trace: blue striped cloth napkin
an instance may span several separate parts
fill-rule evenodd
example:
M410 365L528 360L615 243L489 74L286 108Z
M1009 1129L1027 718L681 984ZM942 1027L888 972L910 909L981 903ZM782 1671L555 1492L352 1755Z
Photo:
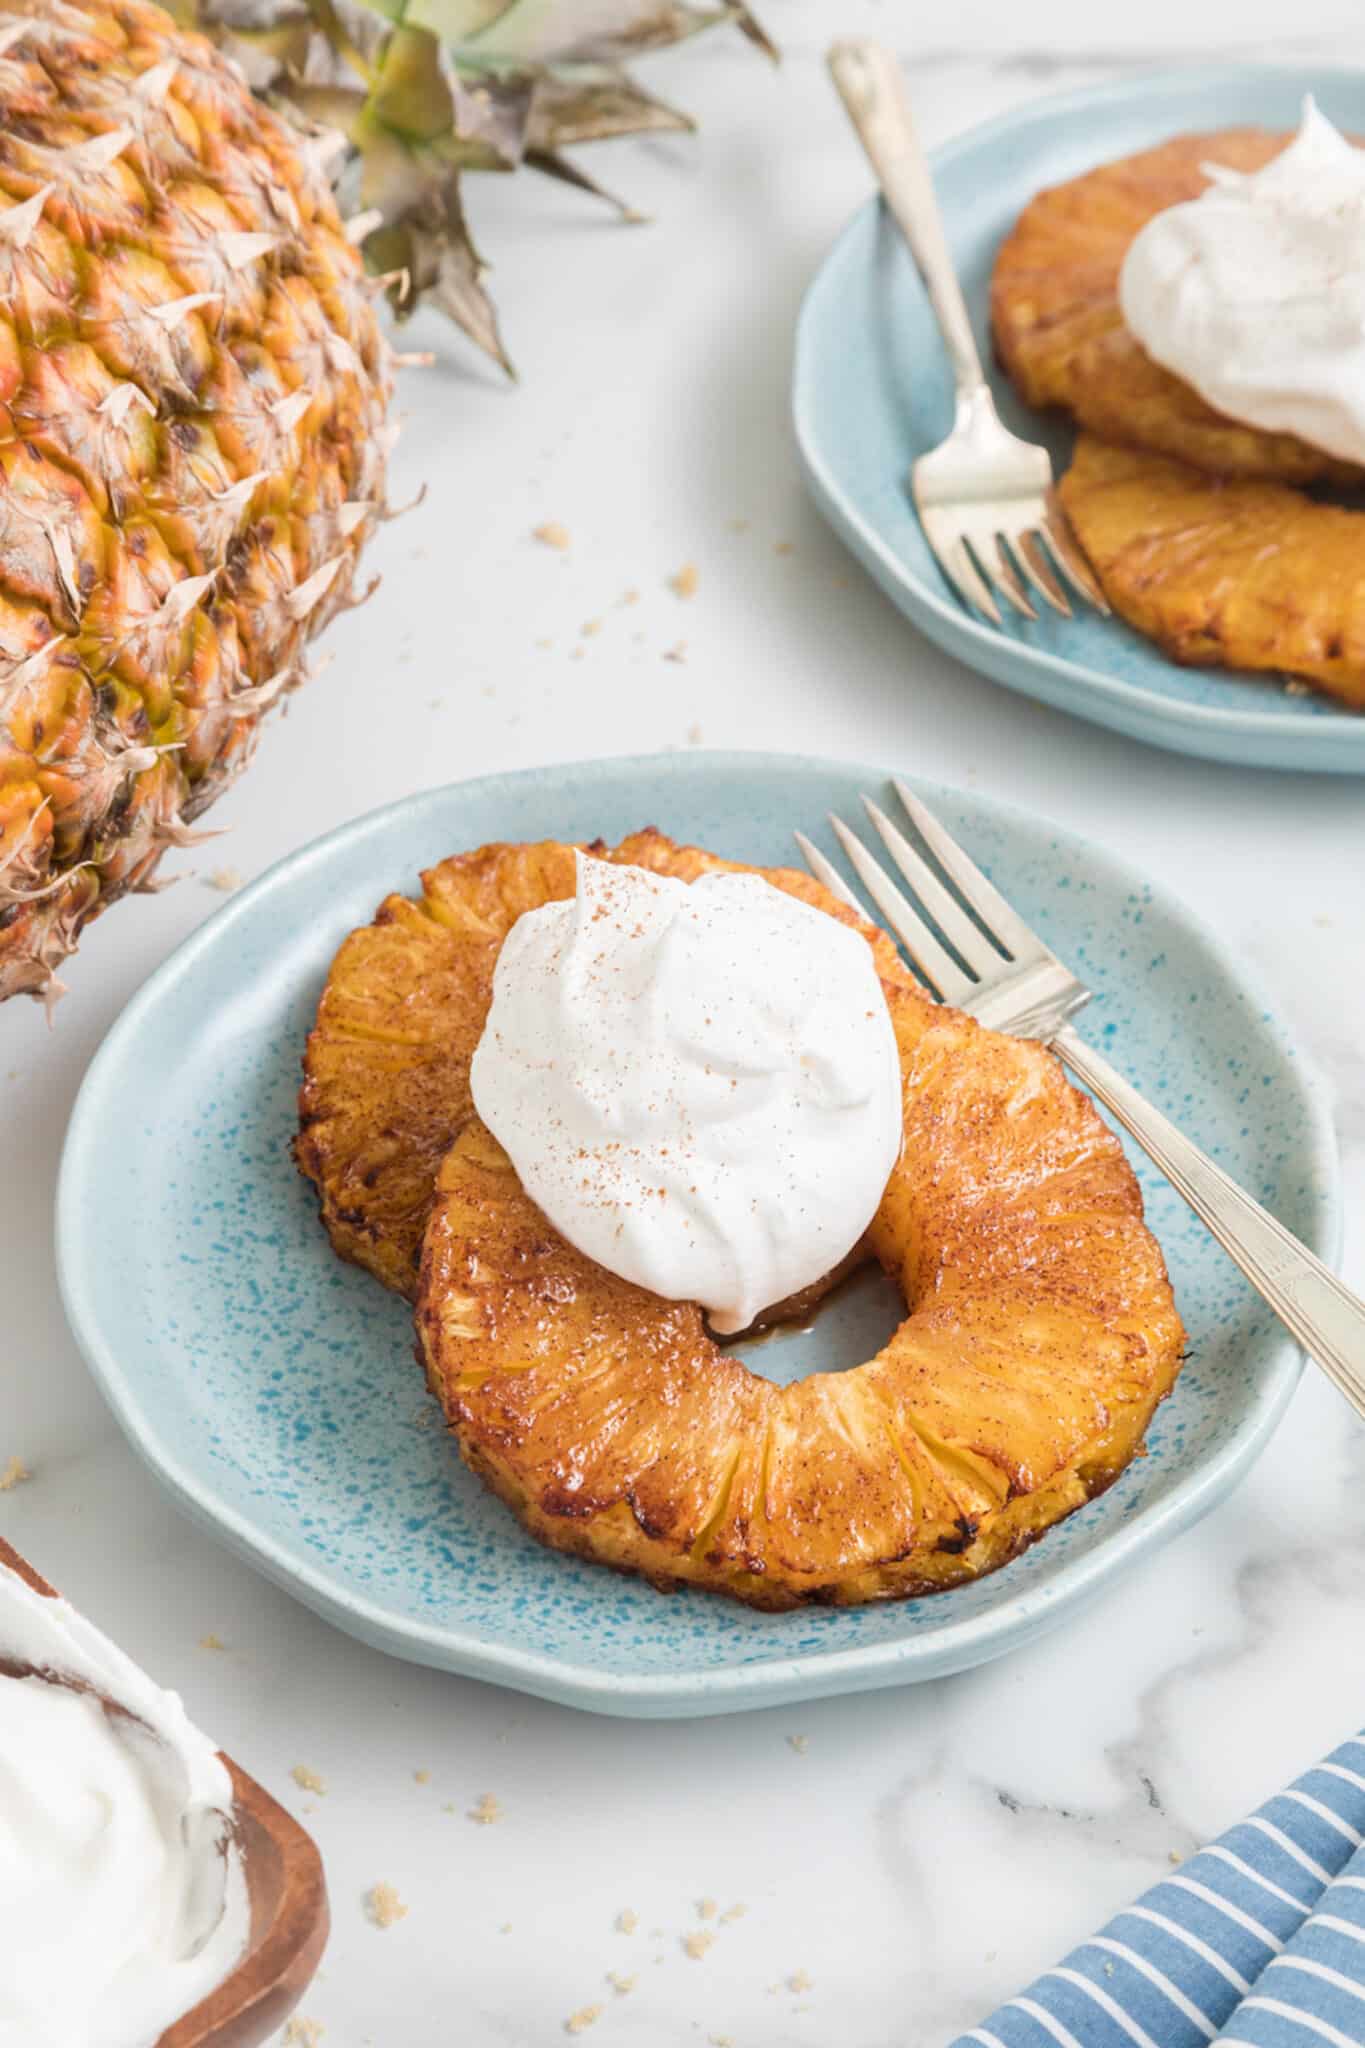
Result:
M1343 1745L1251 1816L1164 1878L1051 1971L953 2044L953 2048L1205 2048L1209 2042L1246 2044L1254 2048L1365 2048L1365 1740L1365 1733Z

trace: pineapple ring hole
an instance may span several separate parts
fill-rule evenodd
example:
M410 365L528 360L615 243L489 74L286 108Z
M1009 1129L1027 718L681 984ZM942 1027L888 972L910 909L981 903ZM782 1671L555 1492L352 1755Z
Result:
M799 1320L717 1342L726 1354L737 1358L757 1377L785 1386L814 1374L855 1370L877 1356L890 1342L906 1318L907 1306L899 1286L874 1258L862 1262Z

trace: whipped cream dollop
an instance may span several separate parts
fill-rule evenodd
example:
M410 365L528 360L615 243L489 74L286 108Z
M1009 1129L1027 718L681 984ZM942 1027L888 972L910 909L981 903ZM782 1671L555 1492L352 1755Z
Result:
M857 932L754 875L711 873L692 883L579 855L577 897L528 912L511 928L498 960L490 1014L472 1064L472 1093L478 1112L510 1156L528 1193L569 1242L611 1271L666 1298L699 1302L722 1335L746 1328L761 1311L823 1278L857 1243L874 1215L902 1144L901 1084L895 1036L870 947Z
M96 1691L79 1691L38 1676L0 1679L0 2048L152 2048L163 2031L218 1986L239 1960L248 1939L249 1913L244 1872L230 1835L231 1781L220 1756L188 1719L178 1696L160 1688L63 1600L40 1597L14 1572L0 1564L0 1660L81 1681ZM127 1711L108 1713L96 1692Z
M1365 464L1365 152L1348 143L1309 97L1296 138L1261 170L1248 174L1209 164L1210 185L1198 198L1157 213L1131 243L1121 270L1118 296L1126 324L1155 360L1184 379L1215 409L1250 427L1293 434L1331 455Z

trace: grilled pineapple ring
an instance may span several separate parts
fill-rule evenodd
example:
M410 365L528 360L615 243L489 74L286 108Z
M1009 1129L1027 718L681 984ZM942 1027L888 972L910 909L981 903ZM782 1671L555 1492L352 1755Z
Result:
M1181 136L1041 192L1028 205L998 252L990 292L996 351L1022 397L1032 406L1064 408L1087 430L1106 440L1175 457L1213 475L1358 485L1365 473L1287 434L1268 433L1232 420L1209 407L1190 385L1155 362L1125 326L1117 296L1120 269L1130 243L1150 218L1171 205L1196 198L1209 184L1204 165L1215 163L1246 172L1261 168L1291 140L1290 135L1245 128Z
M420 899L390 895L369 925L349 934L334 959L306 1047L294 1159L318 1190L322 1220L339 1255L365 1267L394 1291L414 1296L423 1232L442 1158L473 1113L468 1072L491 1002L493 972L504 937L521 913L575 893L574 848L557 841L534 844L494 844L446 860L424 874ZM595 843L594 855L689 879L729 864L647 829L611 848ZM847 921L849 916L811 879L792 872L783 886ZM824 1292L824 1283L769 1312L767 1321L801 1313ZM890 943L879 939L881 971L904 976Z
M905 1147L871 1231L871 1247L904 1294L908 1314L888 1347L863 1365L778 1387L711 1340L698 1306L666 1301L609 1273L566 1243L526 1195L506 1154L475 1116L465 1121L442 1165L424 1241L417 1312L420 1354L466 1461L547 1545L643 1574L663 1588L687 1582L775 1610L806 1600L851 1603L939 1591L998 1567L1120 1475L1178 1370L1183 1337L1160 1251L1143 1223L1140 1191L1116 1139L1042 1046L1003 1037L921 997L886 949L877 954L904 1072ZM776 870L768 878L831 907L805 879Z
M1327 504L1284 484L1241 480L1218 483L1186 465L1144 452L1114 447L1082 433L1059 490L1069 521L1115 611L1178 663L1301 676L1354 710L1365 712L1365 511Z

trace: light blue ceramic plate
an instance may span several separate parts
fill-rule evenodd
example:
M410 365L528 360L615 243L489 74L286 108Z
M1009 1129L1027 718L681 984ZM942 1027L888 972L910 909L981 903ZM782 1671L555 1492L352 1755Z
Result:
M950 375L924 292L900 235L875 200L858 213L835 245L806 297L798 328L793 402L797 439L815 500L889 596L933 641L977 670L1019 691L1149 742L1213 760L1301 770L1365 772L1365 716L1331 707L1327 699L1289 695L1277 680L1179 668L1122 623L1089 615L993 629L968 615L950 592L926 546L905 486L911 462L947 435L952 417ZM934 156L935 183L983 355L990 362L988 288L995 252L1026 202L1040 189L1181 132L1245 123L1291 129L1308 91L1339 126L1365 132L1365 70L1223 67L1174 71L1034 101L950 144ZM1050 449L1058 473L1070 455L1070 429L1021 405L1001 371L991 379L1006 424Z
M778 756L681 754L556 768L481 780L419 796L357 821L284 861L221 909L148 980L95 1057L73 1113L60 1179L57 1246L66 1307L80 1346L132 1442L180 1503L308 1604L371 1645L600 1711L661 1715L737 1709L933 1676L994 1656L1038 1633L1220 1499L1267 1441L1299 1374L1296 1354L1171 1193L1149 1177L1147 1195L1192 1339L1193 1357L1152 1432L1152 1451L1117 1486L1000 1574L963 1591L889 1607L762 1616L698 1592L661 1597L639 1582L541 1550L464 1468L431 1419L404 1304L334 1257L289 1156L302 1045L331 956L343 935L438 857L499 837L613 838L648 822L742 859L789 861L793 825L816 831L830 806L851 814L878 772ZM1121 863L1041 822L959 793L925 790L942 816L1100 993L1084 1024L1142 1085L1324 1255L1336 1249L1336 1156L1324 1104L1283 1033L1212 938ZM879 1303L865 1290L817 1325L822 1358L852 1365L877 1346ZM754 1351L757 1368L787 1378L812 1360L797 1338Z

